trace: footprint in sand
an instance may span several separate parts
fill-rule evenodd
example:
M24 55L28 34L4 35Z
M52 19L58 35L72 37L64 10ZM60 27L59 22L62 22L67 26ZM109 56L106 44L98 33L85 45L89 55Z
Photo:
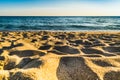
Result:
M31 61L22 68L24 69L33 68L37 68L41 66L42 65L42 61L39 59L34 59Z
M120 71L110 71L106 73L105 72L104 79L105 80L120 80Z
M60 42L55 42L55 45L63 45L65 43L58 41Z
M104 67L116 67L114 66L108 62L103 60L92 60L93 63L99 66Z
M28 58L23 58L16 67L18 68L22 68L34 59Z
M92 48L85 48L81 49L82 52L86 54L104 54L104 52L100 50Z
M48 50L53 46L49 45L42 45L44 46L40 46L39 49L42 50Z
M61 57L57 71L57 74L56 72L58 79L59 80L100 80L97 74L93 72L91 68L90 69L86 63L85 64L85 59L81 57Z
M26 50L22 51L13 51L9 53L9 55L13 56L11 55L16 55L20 57L29 57L37 55L42 56L46 55L45 54L44 52L33 50Z
M97 49L91 48L85 48L81 49L82 52L86 54L97 54L105 56L116 56L116 55L111 53L111 54L103 52L103 51Z
M48 40L49 36L43 36L41 40Z
M114 43L109 43L110 46L120 46L120 42L116 42Z
M54 49L60 52L70 54L79 54L81 52L77 49L69 46L55 46Z
M113 47L109 46L111 47L103 47L104 50L108 52L115 53L119 53L120 55L120 47Z

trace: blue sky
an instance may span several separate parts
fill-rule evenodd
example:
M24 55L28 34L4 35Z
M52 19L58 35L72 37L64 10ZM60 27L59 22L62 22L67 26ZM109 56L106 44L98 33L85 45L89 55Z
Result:
M0 0L0 5L6 5L7 4L9 6L20 4L24 5L23 4L29 5L36 4L44 4L46 6L49 4L53 4L53 3L57 4L64 3L62 4L67 3L74 3L72 2L80 3L84 2L85 3L92 3L96 4L94 3L98 4L103 3L107 3L115 1L119 1L117 0Z
M120 5L120 0L0 0L0 15L2 16L6 15L10 15L14 16L19 15L23 16L23 15L42 16L52 16L56 15L60 16L58 15L65 16L63 15L68 16L66 15L71 16L69 15L74 16L99 16L103 15L101 16L114 15L112 16L117 15L115 16L119 15L120 11L119 9Z

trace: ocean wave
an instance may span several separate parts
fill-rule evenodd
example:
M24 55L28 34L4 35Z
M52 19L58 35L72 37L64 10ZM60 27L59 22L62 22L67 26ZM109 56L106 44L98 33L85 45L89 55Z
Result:
M71 30L69 29L74 30L109 30L107 29L112 30L118 30L116 29L120 30L120 25L115 25L103 26L105 27L101 26L103 27L99 26L93 26L79 25L36 25L32 26L26 25L4 25L0 24L0 29L3 30L9 30L13 29L14 30Z
M34 17L30 16L32 17L0 17L0 30L120 30L120 21L119 17L58 17L60 16L56 17Z

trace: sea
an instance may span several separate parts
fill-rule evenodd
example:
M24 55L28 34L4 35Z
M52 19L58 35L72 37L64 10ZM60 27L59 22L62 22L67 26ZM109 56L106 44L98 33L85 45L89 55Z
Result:
M26 30L35 30L35 31L39 30L43 30L58 31L78 31L89 30L87 31L91 30L93 31L94 30L107 30L105 31L110 30L118 30L119 32L120 28L120 16L0 16L0 31L9 31Z

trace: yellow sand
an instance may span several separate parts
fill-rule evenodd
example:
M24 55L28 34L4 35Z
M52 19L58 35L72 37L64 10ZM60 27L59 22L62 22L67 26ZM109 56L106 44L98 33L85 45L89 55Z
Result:
M48 31L33 32L27 31L29 32L0 32L0 80L120 80L120 32L68 32L46 32Z

